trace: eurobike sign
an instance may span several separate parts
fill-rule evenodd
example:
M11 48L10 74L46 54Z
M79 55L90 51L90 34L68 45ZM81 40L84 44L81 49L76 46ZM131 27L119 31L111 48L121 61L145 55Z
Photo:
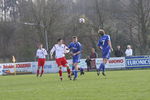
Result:
M129 68L150 68L150 56L137 56L133 57L126 57L126 67Z

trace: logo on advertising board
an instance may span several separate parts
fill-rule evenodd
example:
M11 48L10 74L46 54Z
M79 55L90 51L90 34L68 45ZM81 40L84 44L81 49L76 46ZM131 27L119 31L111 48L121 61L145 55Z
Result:
M125 58L123 57L114 57L110 58L107 64L106 63L106 68L125 68ZM98 68L103 61L101 60L103 59L98 59L100 58L96 59L96 64Z
M2 70L3 74L10 74L12 72L9 70Z
M3 64L3 69L7 69L14 68L14 64L5 64L4 66Z
M113 57L109 59L107 66L109 68L125 68L125 58L123 57Z
M150 56L139 56L137 57L126 57L126 66L130 68L146 68L150 67Z
M124 63L124 59L110 59L109 62L109 64L113 64L114 62L114 64L119 63Z
M16 68L24 68L31 67L31 63L18 63L20 64L16 64Z
M25 72L29 73L27 72L32 72L32 64L29 62L24 62L22 63L16 63L16 72L23 73L27 73Z

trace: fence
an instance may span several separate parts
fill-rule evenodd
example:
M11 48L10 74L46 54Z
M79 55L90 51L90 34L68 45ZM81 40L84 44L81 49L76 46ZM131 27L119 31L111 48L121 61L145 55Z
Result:
M150 56L135 56L131 57L114 57L110 58L108 63L106 65L106 69L126 69L143 68L150 68ZM36 73L37 66L37 62L21 62L19 63L6 63L0 64L0 75L15 74L15 73L20 74L32 73ZM54 62L56 61L46 61L44 68L45 73L54 73L58 72L59 69L58 68L56 63ZM80 66L85 69L87 68L87 66L85 62L85 59L81 59ZM97 58L96 61L96 63L97 69L102 61L102 58ZM68 60L68 63L71 69L72 66L72 60ZM66 71L66 69L64 68L61 70Z

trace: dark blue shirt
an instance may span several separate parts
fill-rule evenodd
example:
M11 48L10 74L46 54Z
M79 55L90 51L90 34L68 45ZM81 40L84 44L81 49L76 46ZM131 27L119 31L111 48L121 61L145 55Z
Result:
M110 47L108 43L109 40L110 42L110 36L108 35L104 35L102 36L101 36L98 42L98 46L103 48L102 49L102 50L109 49L110 49Z
M71 42L68 47L71 51L72 53L76 53L82 50L82 47L80 43L78 42Z

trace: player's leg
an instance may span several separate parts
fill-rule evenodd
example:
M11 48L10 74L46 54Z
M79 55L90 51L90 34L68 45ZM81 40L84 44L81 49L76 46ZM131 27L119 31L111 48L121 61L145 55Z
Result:
M68 78L70 78L71 81L71 71L68 65L67 66L68 63L65 57L63 58L62 59L61 63L62 65L62 66L67 68Z
M37 78L39 76L41 64L41 59L38 59L38 63L37 74Z
M42 77L42 76L44 72L45 59L42 59L42 68L40 77Z
M73 65L75 66L74 76L74 80L76 80L78 76L78 63L74 63Z
M100 71L102 71L102 73L105 77L105 66L107 62L110 57L110 50L104 50L106 51L102 51L102 55L103 61L100 65L97 71L97 75L99 76L100 75Z
M84 75L84 70L81 66L79 69L80 71L80 75Z
M44 72L44 66L41 67L41 69L42 67L40 76L41 78Z
M56 62L59 68L59 75L61 82L63 80L62 73L62 58L58 58L57 60L56 58Z
M105 76L105 66L107 63L110 57L110 50L108 50L110 49L106 50L105 56L103 58L103 64L104 64L102 68L102 75Z
M74 55L73 57L72 61L73 59L72 68L72 75L71 73L72 76L75 75L75 68L74 64L76 61L76 57Z
M40 66L38 66L37 71L37 75L36 75L38 78L40 71Z
M62 73L62 66L59 66L59 75L61 82L63 80Z
M78 76L78 67L79 69L78 64L80 61L80 60L79 56L73 56L73 66L75 67L74 74L74 79L75 81Z
M102 75L105 76L105 66L108 60L106 57L104 60L103 58L103 64L102 71Z
M102 62L97 70L97 75L99 76L101 71L104 67L104 63Z
M72 80L71 75L71 71L68 65L67 69L68 77L71 81Z
M72 71L71 75L73 76L74 75L75 67L73 63L72 66Z

